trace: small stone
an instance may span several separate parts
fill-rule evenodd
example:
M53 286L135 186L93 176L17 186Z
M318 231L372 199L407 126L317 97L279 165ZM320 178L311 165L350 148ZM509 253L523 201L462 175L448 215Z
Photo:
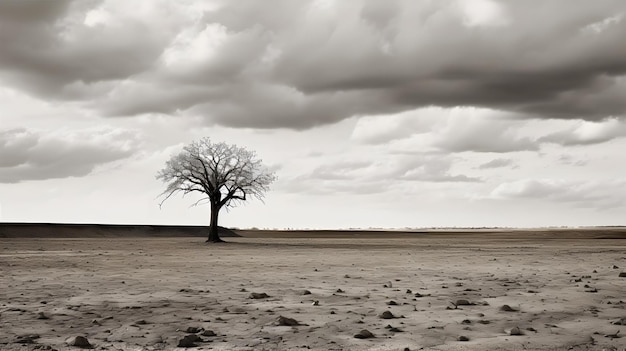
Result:
M40 337L38 334L26 334L28 335L24 335L18 336L16 340L15 339L15 343L24 344L32 344L36 342L34 341Z
M618 269L620 268L616 265L614 265L613 264L612 269Z
M362 330L353 337L359 339L364 339L375 338L374 334L373 334L369 331L365 329L363 330Z
M269 295L263 292L264 293L258 293L252 292L249 296L250 299L260 299L269 298Z
M468 319L466 319L462 321L461 324L472 324L472 321Z
M336 293L344 293L344 291L343 290L339 288L339 289L336 290Z
M458 341L460 341L465 342L471 340L466 336L462 335L458 337Z
M621 277L626 278L626 272L620 272L618 276Z
M390 332L399 333L404 331L396 327L393 327L389 329Z
M39 312L37 316L37 319L44 320L46 320L50 318L43 312Z
M612 324L617 325L625 325L626 327L626 317L624 317L620 319L612 323Z
M215 331L210 330L206 330L202 332L201 335L207 337L213 337L218 335L214 332Z
M510 306L506 304L504 306L503 304L500 308L501 311L510 312L517 312L518 310L513 308Z
M148 324L148 322L144 320L140 320L134 323L137 325L144 325Z
M392 319L396 317L389 311L383 311L379 316L379 318L386 319Z
M279 316L277 320L277 325L282 326L296 326L301 325L299 322L292 318L285 317L283 316Z
M514 336L524 335L523 331L518 327L514 327L510 330L509 335Z
M74 336L76 337L71 337L65 340L65 343L70 346L73 346L83 348L92 348L92 346L86 337L82 336Z
M314 306L319 306L319 300L315 300L312 304Z
M460 306L467 306L474 305L471 302L465 299L460 299L456 301L455 305Z
M391 300L392 301L389 301L385 304L389 305L393 305L394 306L399 304L395 301Z
M194 342L201 341L203 340L196 335L194 334L190 334L192 335L187 335L178 341L177 347L181 347L186 348L198 346Z
M305 290L300 291L300 295L311 295L311 291L305 289Z
M198 333L204 330L202 329L204 328L193 327L189 327L184 331L187 333L193 334Z

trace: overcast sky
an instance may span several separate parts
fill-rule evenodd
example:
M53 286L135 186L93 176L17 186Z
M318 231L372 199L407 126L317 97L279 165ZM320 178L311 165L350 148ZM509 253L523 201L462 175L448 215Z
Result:
M175 224L209 224L209 207L190 207L194 198L172 198L160 209L158 196L165 188L154 177L168 158L188 143L204 136L253 149L278 176L264 203L251 202L221 215L221 225L240 227L298 228L506 226L521 227L626 224L626 2L622 0L554 0L520 1L471 0L299 1L174 1L164 0L46 1L0 0L0 221Z

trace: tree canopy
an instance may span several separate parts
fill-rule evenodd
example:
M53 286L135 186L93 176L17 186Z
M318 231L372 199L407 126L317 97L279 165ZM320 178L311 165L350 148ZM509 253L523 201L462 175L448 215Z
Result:
M208 241L221 241L217 229L218 214L222 207L232 207L251 198L262 200L270 185L276 178L274 173L266 167L254 152L238 146L222 142L214 143L209 138L205 137L184 147L181 152L171 157L166 163L165 167L159 171L156 177L166 184L166 190L160 195L164 197L160 205L172 196L179 193L186 195L192 193L199 193L202 197L193 204L209 203L211 207L211 221Z

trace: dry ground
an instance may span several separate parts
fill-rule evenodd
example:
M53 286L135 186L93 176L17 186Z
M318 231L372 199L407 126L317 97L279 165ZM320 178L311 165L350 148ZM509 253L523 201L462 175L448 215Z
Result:
M172 350L190 327L213 331L217 336L200 336L197 349L211 350L426 350L598 350L625 349L626 326L614 324L623 318L626 325L626 280L618 275L626 269L626 241L613 231L585 231L485 233L478 231L469 233L398 234L390 233L320 233L324 238L303 237L304 233L282 234L243 232L244 237L230 238L228 244L206 244L198 237L152 238L0 238L0 350L75 349L64 344L66 337L85 335L97 350ZM296 319L301 325L280 325L279 316ZM358 339L353 336L365 328L376 338ZM269 297L252 300L251 293L266 293ZM391 311L394 319L379 318L384 311ZM37 334L30 345L23 335ZM523 335L509 335L516 326ZM502 305L508 305L515 311L501 311ZM458 341L464 335L470 341Z

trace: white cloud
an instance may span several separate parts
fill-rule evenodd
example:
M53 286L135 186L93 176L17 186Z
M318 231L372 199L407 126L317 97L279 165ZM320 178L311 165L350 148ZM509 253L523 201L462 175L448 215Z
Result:
M497 158L482 164L477 168L482 169L488 169L506 167L514 165L514 161L510 159L501 158Z

